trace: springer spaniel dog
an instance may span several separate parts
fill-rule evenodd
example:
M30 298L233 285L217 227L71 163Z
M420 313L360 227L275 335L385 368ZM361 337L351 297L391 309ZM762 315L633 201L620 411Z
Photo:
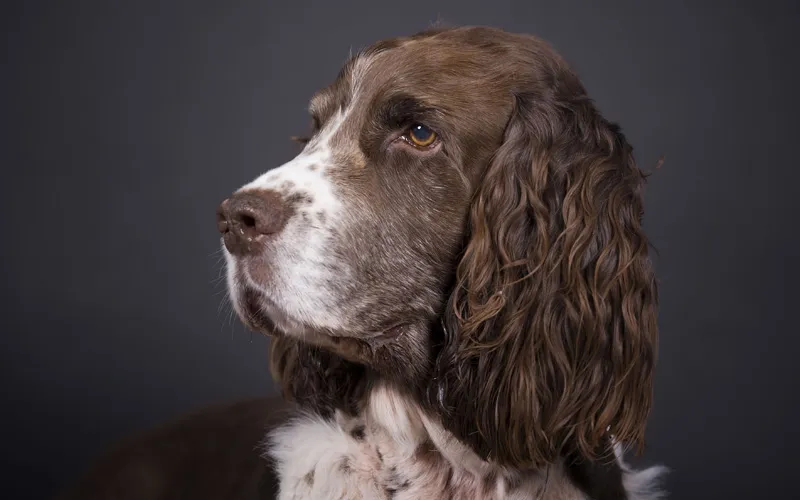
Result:
M381 41L351 57L331 85L317 92L309 103L314 129L296 158L241 187L220 205L216 220L223 239L230 299L239 317L250 329L271 335L270 366L290 407L278 417L254 419L266 428L263 444L279 500L551 499L655 499L665 496L659 485L663 466L634 470L623 461L623 447L642 444L650 408L657 347L657 288L641 223L643 175L620 128L601 116L575 73L551 47L535 37L481 27L433 29L413 36ZM262 482L253 462L237 471L254 492ZM163 438L151 438L177 457L182 455ZM200 484L207 474L194 474Z
M312 133L298 157L242 186L218 208L218 226L224 241L229 291L236 313L251 329L272 335L271 367L285 397L298 405L297 415L267 435L267 448L279 478L279 499L585 498L573 466L584 459L606 468L615 445L641 444L651 403L657 336L657 290L641 223L643 173L635 166L632 150L618 126L603 118L566 62L540 39L481 27L436 30L380 42L350 58L333 83L311 98ZM654 498L658 493L651 481L659 470L631 471L617 458L624 495L630 499Z

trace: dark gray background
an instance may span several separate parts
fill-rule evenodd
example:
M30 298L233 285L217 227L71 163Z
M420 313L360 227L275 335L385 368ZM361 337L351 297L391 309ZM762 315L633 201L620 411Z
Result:
M661 358L645 463L662 462L674 468L668 485L678 499L767 498L789 489L797 475L798 373L798 162L798 9L787 2L626 1L361 2L181 1L33 1L4 4L2 11L2 196L1 402L0 449L3 498L42 498L74 477L90 458L113 439L201 405L273 392L266 365L267 340L246 334L225 308L213 209L227 193L298 152L287 137L308 131L307 98L334 77L350 51L382 38L420 31L439 18L451 24L485 24L537 34L552 42L572 63L606 115L624 126L642 168L651 168L663 153L667 163L651 178L646 196L646 226L658 251L657 266L661 284Z

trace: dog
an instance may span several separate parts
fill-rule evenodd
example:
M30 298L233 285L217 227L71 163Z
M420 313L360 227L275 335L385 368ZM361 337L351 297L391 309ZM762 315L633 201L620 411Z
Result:
M332 84L316 93L309 102L312 129L297 157L240 187L217 208L230 300L240 320L251 329L271 336L270 367L288 407L277 420L262 411L264 460L278 499L613 499L646 500L662 498L662 465L634 471L622 458L627 447L641 449L652 402L652 381L657 358L657 286L642 225L645 173L636 166L631 147L618 125L603 118L574 71L552 47L537 37L485 27L434 28L416 35L380 41L350 57Z
M309 108L313 129L298 157L244 185L218 207L218 227L223 236L229 292L235 311L249 328L272 335L271 366L285 396L303 412L268 436L268 452L278 472L281 498L581 498L585 493L569 473L574 462L608 460L615 445L642 444L652 397L652 378L657 355L657 287L641 222L643 175L620 128L602 117L577 76L552 48L537 38L484 27L437 29L377 43L350 58L333 83L312 97ZM616 458L627 498L654 498L658 493L649 480L657 470L630 471Z

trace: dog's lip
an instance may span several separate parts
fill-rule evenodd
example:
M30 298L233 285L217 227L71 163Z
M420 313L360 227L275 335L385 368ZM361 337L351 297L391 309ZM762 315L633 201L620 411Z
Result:
M263 294L249 286L244 286L239 294L241 298L240 302L240 306L243 313L241 319L246 326L252 330L268 334L272 334L275 329L275 324L265 310L264 303L269 301Z
M272 336L290 333L306 332L308 326L302 322L297 320L287 313L273 300L264 293L248 285L244 285L240 290L239 297L239 307L243 313L239 316L249 329Z

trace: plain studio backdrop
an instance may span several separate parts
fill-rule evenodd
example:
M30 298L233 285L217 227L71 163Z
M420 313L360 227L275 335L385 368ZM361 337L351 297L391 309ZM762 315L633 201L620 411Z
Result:
M645 225L659 254L654 256L661 285L660 350L655 401L643 463L665 463L673 469L667 484L675 499L789 498L797 483L798 413L799 212L798 207L798 8L790 2L590 1L309 2L177 0L118 2L114 1L4 2L0 75L2 254L0 448L0 497L10 499L45 498L73 479L102 448L123 435L208 404L275 392L266 365L267 339L249 334L233 319L226 304L214 208L227 194L266 170L291 159L299 150L288 138L308 131L307 101L313 92L332 81L349 52L383 38L418 32L439 19L451 25L480 24L536 34L551 42L574 66L605 116L620 123L634 147L640 167L650 170L663 154L667 162L648 180Z

